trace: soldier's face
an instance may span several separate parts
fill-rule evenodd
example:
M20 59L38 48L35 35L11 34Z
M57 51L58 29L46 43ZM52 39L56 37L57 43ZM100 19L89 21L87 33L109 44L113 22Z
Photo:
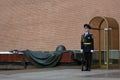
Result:
M89 29L85 29L85 32L89 32Z

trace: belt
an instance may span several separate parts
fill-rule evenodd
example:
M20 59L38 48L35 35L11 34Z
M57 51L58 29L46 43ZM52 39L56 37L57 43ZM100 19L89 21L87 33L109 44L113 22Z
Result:
M82 44L88 45L92 44L90 43L84 43Z

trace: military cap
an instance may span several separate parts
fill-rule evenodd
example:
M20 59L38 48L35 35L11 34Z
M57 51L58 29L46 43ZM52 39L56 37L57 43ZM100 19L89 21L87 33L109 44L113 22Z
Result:
M90 25L88 24L84 24L84 28L87 29L91 29Z

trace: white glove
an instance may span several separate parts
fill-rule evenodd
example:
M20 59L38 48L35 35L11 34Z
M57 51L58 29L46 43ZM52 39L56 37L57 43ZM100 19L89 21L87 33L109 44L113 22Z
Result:
M80 52L83 53L83 49L81 49Z
M95 51L93 50L89 51L92 53Z

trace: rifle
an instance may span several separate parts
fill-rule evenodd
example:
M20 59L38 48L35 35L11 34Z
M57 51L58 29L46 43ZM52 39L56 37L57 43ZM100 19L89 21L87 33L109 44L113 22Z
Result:
M84 71L86 68L86 62L84 53L82 53L81 64L81 71Z

